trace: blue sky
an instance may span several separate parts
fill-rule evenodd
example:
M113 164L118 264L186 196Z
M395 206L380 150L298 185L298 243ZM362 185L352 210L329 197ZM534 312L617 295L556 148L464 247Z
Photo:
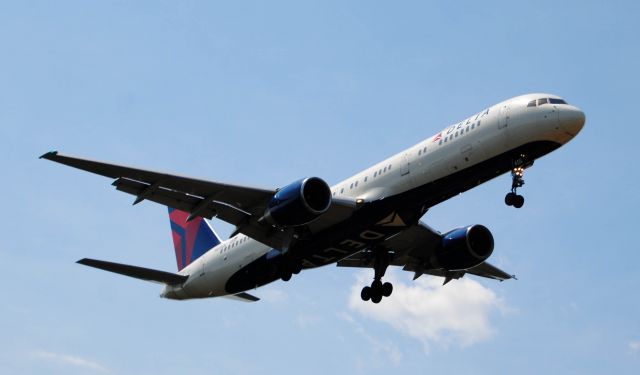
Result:
M244 2L232 5L189 1L26 1L0 3L0 161L4 177L0 189L6 213L0 220L0 272L3 288L0 316L0 368L10 374L351 373L427 372L432 373L638 373L640 369L640 329L638 221L637 110L640 56L637 2L545 1L515 2ZM264 300L253 305L222 299L180 302L159 299L159 286L75 265L77 258L94 257L172 271L176 268L165 207L148 202L132 207L132 197L112 190L110 180L36 159L51 148L83 156L223 181L277 188L303 176L315 175L334 183L494 103L527 92L552 92L585 110L586 127L572 143L539 161L525 174L525 207L516 211L501 202L510 182L506 175L433 208L423 219L441 231L476 222L489 226L497 240L492 262L518 275L519 280L500 283L469 278L440 287L437 279L422 278L413 284L410 274L391 271L397 292L378 306L359 303L356 295L370 274L330 266L300 274L288 283L277 282L254 292ZM229 225L213 221L220 233L229 234Z

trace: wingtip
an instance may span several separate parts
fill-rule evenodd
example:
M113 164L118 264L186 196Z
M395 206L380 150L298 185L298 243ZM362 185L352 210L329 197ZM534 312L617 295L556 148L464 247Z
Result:
M88 260L88 258L83 258L81 259L76 261L75 263L83 265L87 265L86 264Z
M50 151L40 156L39 159L50 159L58 154L58 151L54 150L52 151Z

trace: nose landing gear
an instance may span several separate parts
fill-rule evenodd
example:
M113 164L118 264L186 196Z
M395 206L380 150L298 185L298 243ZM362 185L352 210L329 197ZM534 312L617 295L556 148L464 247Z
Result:
M517 194L517 189L525 184L523 177L524 173L524 167L516 167L511 170L512 182L511 192L507 193L505 197L505 204L508 206L512 206L516 208L521 208L524 204L524 197Z
M383 297L388 297L392 294L393 288L392 284L388 282L382 283L381 279L384 275L389 264L391 255L388 251L384 250L374 251L375 255L374 260L374 280L370 286L365 286L361 292L361 298L364 302L370 300L374 303L379 303Z

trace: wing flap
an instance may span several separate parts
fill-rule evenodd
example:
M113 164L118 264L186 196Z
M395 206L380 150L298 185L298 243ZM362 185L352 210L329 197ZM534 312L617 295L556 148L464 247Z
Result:
M113 184L117 190L131 194L136 196L140 196L146 192L144 199L152 201L187 212L194 212L197 208L198 212L198 216L209 218L218 217L225 221L235 225L239 225L249 219L252 215L245 211L222 202L212 200L206 201L201 197L161 187L156 188L149 192L150 185L138 181L130 180L126 178L118 178ZM206 203L204 207L199 207L202 202Z
M80 264L104 270L139 279L171 285L180 284L184 282L188 279L188 275L183 275L162 271L130 265L93 259L88 258L84 258L76 262Z
M510 279L515 279L515 275L511 275L496 267L487 262L483 262L483 263L477 266L465 271L468 273L483 277L497 280L502 281Z

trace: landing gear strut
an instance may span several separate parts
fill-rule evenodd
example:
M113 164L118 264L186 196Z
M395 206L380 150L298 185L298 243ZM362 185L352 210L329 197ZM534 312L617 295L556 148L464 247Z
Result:
M524 173L524 168L520 166L514 168L511 170L512 182L511 192L507 193L505 197L505 204L508 206L512 206L516 208L521 208L524 204L524 197L517 194L517 189L525 184L523 177Z
M390 261L390 253L386 250L378 250L374 251L375 255L374 260L374 280L370 286L365 286L361 292L361 298L364 302L370 300L374 303L379 303L382 299L382 297L388 297L392 294L393 288L392 284L388 282L382 283L381 280L385 273Z

